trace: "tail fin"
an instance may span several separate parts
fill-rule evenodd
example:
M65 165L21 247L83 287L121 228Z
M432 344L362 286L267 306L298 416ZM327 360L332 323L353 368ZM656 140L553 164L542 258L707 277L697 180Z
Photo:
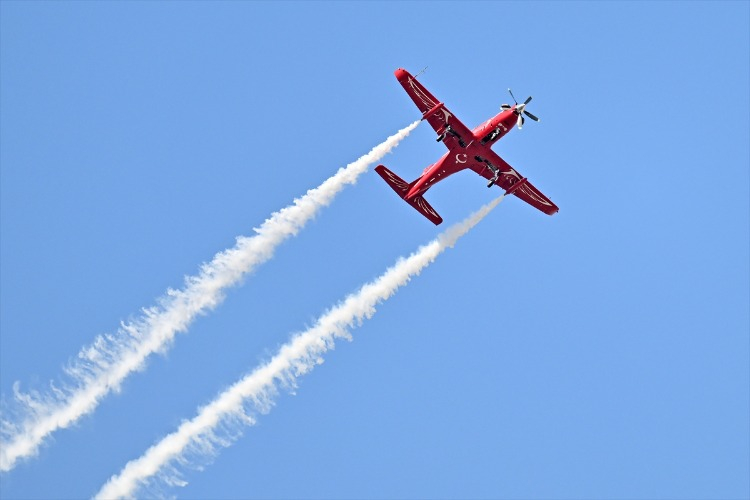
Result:
M402 179L383 165L380 165L374 169L398 195L424 216L436 225L439 225L443 220L439 215L421 195L408 199L405 198L410 188L416 181L408 183Z

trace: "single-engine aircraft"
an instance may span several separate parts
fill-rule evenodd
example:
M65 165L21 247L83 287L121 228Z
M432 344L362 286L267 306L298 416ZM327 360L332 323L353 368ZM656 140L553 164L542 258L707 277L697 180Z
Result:
M400 68L393 73L422 113L422 120L426 120L438 134L437 141L443 142L449 151L435 163L427 167L420 177L411 183L407 183L383 165L379 165L375 170L399 196L437 226L443 220L423 197L424 193L438 182L460 171L469 168L489 181L488 188L497 185L505 190L505 195L513 194L548 215L558 212L558 207L492 150L491 146L516 125L521 129L524 123L524 115L535 121L540 120L525 109L532 97L519 104L512 95L515 105L503 104L499 113L471 131L408 72Z

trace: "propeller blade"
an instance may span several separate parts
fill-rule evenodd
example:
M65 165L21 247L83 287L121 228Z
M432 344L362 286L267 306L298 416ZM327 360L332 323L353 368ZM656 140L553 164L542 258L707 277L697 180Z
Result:
M522 127L524 123L524 119L522 115L519 115L518 120L518 128L519 130L523 128Z
M508 90L516 105L517 103L518 105L518 103L513 94L510 88L508 88Z
M539 118L529 112L525 110L522 112L527 116L533 120L538 122L540 121Z
M528 104L532 99L532 96L529 96L524 103L524 104Z
M511 107L509 104L502 104L501 107L501 109L507 110L512 108Z

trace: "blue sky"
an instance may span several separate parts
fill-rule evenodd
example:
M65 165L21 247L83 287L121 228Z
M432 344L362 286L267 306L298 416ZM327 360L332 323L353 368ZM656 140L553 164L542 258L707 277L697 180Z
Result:
M398 66L416 72L429 65L419 80L471 128L497 112L510 87L542 121L512 132L493 148L561 207L553 218L510 198L353 333L355 341L342 343L237 442L200 470L185 470L186 487L165 491L183 498L346 498L359 497L588 498L747 498L750 494L750 200L750 8L748 2L462 3L91 3L4 2L0 4L0 383L5 413L12 410L13 384L44 391L80 349L145 308L270 215L420 116L392 74ZM86 497L227 386L245 374L339 300L439 233L370 171L336 200L211 313L197 319L163 356L155 356L91 414L47 440L37 456L0 475L3 498ZM427 198L449 225L462 219L500 193L467 171L430 190ZM445 151L423 123L382 163L410 181Z

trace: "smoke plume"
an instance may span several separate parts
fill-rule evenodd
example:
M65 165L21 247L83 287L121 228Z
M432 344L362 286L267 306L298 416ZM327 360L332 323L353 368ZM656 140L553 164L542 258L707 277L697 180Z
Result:
M502 199L502 195L462 222L448 229L431 242L397 263L374 281L368 283L319 318L311 328L293 337L288 343L284 344L273 358L232 385L206 406L202 407L193 419L182 423L178 429L147 450L140 458L130 461L119 474L112 477L97 494L97 498L107 499L133 496L138 488L149 484L154 476L168 485L185 485L177 470L177 466L187 464L190 458L198 461L214 456L220 447L230 445L245 426L253 425L258 412L264 413L269 410L280 387L294 387L297 378L313 369L315 365L322 363L322 355L333 347L336 338L350 338L349 329L362 323L376 312L376 306L389 298L431 263L447 248L451 247L494 208Z
M177 333L186 331L197 315L212 310L223 301L225 288L236 284L260 264L270 259L278 245L298 232L347 185L355 183L360 175L389 152L418 125L417 121L388 138L365 155L340 170L321 184L270 217L249 237L239 236L234 247L218 253L210 262L203 265L197 275L186 277L184 287L179 290L170 290L152 307L145 309L137 320L122 325L116 333L101 335L89 346L83 348L75 359L65 368L66 378L64 385L50 384L50 390L45 394L35 391L24 394L16 381L13 388L16 407L12 417L3 417L0 427L0 471L10 471L22 458L34 455L45 438L55 431L68 427L83 416L94 411L103 397L119 388L125 378L135 371L143 369L147 357L156 352L165 352Z

